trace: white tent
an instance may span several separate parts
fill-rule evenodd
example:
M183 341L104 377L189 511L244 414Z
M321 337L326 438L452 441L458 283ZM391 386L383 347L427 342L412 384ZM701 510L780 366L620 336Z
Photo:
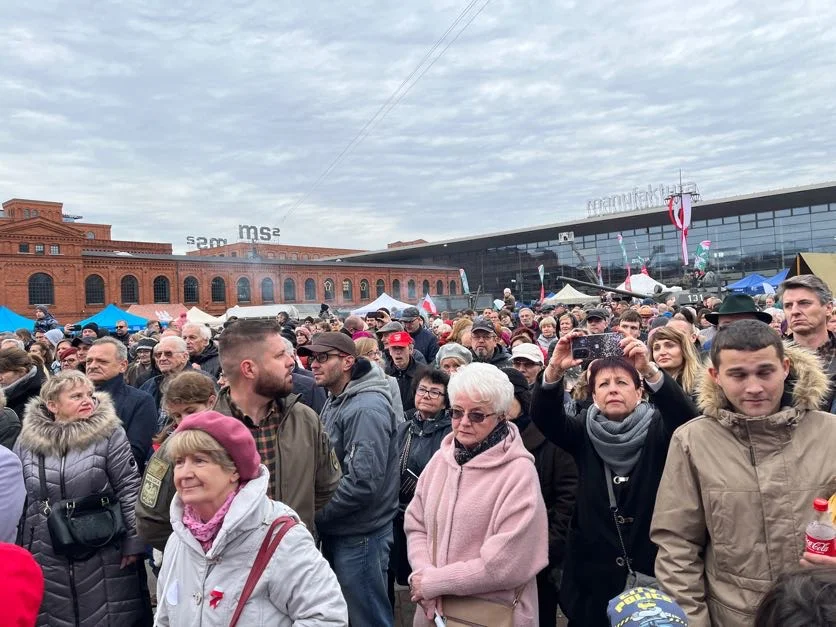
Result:
M575 289L572 285L567 283L561 290L552 297L544 300L542 304L555 305L559 303L566 304L579 304L600 303L600 297L587 295Z
M286 312L290 318L298 319L299 315L295 307L291 305L278 304L272 305L250 306L235 306L227 310L224 320L234 316L238 318L273 318L282 312Z
M351 311L351 315L363 315L370 312L376 311L381 308L384 307L390 311L390 313L396 310L401 311L406 308L416 306L396 300L384 292L383 294L372 302L362 307Z
M219 318L212 316L196 307L193 307L187 311L187 321L197 324L204 324L210 326L219 326L223 321Z
M653 279L648 275L642 273L631 275L631 289L626 288L626 281L617 287L617 289L631 291L640 294L651 296L655 293L656 286L659 286L661 292L670 291L678 291L682 289L678 287L674 288L670 288L659 282Z

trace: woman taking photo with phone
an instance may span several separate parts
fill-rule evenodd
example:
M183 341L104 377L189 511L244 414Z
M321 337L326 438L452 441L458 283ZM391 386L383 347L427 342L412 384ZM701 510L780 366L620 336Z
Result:
M559 602L572 627L609 627L606 612L608 601L627 588L646 584L646 578L653 576L656 549L649 537L650 523L671 437L675 429L697 415L697 409L672 378L650 361L647 348L639 339L625 338L619 342L623 357L605 357L592 361L586 373L593 404L576 414L567 414L563 401L563 377L567 370L583 363L572 355L573 334L560 338L543 376L536 384L532 412L533 421L547 438L573 456L578 468L579 480L576 506L570 529ZM643 401L643 386L649 393L649 401Z

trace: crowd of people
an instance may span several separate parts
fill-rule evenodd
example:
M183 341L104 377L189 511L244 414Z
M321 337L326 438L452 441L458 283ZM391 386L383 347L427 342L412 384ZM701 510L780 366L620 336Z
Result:
M431 314L415 307L339 317L324 309L320 318L232 319L216 330L180 319L131 334L123 321L111 329L62 327L44 306L36 309L34 330L0 334L0 585L15 592L16 624L77 627L99 625L393 625L396 592L407 588L416 607L413 625L554 626L560 609L573 627L641 624L653 616L670 625L765 627L836 624L836 539L830 555L811 549L804 536L817 498L830 503L823 527L836 525L836 318L831 291L818 277L803 274L786 280L773 297L707 296L699 307L605 295L595 306L520 306L506 289L502 307ZM609 333L603 354L578 351L584 337Z

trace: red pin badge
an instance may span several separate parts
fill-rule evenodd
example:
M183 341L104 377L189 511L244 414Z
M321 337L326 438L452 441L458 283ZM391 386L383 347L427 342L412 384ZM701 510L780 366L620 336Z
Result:
M217 608L217 606L222 599L224 595L223 591L218 588L214 588L210 593L210 603L209 601L210 608L215 609Z

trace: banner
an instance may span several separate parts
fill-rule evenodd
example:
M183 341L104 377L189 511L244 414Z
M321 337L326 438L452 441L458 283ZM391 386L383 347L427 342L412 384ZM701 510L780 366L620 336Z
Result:
M632 291L631 282L631 268L623 241L622 235L619 233L617 237L622 253L626 269L627 275L625 282L625 286L628 291Z
M545 299L544 282L544 265L541 264L538 268L538 271L541 283L540 298L541 303Z
M683 266L688 266L689 260L687 245L687 234L691 224L692 200L690 193L681 193L670 197L668 205L670 218L675 227L681 232L681 242L683 261Z
M462 285L462 289L464 294L469 294L470 292L469 286L464 268L460 268L459 271Z
M698 246L694 260L694 269L705 272L709 262L709 252L711 241L709 240L703 240Z
M429 294L426 294L421 303L422 308L430 314L437 315L438 311L436 306L434 302L431 298Z

